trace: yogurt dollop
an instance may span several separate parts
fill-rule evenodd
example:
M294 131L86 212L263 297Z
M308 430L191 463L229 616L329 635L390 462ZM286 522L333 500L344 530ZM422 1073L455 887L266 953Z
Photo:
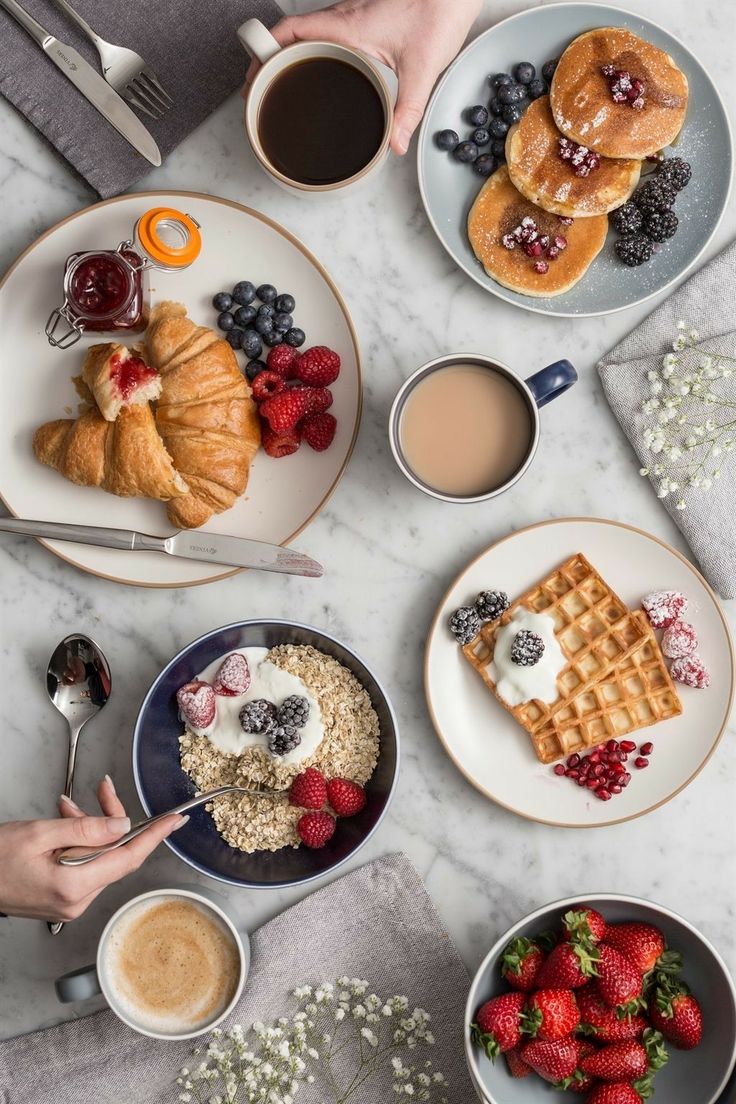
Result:
M534 699L550 704L558 700L557 675L568 664L555 636L553 618L547 615L536 613L521 608L516 610L511 619L496 634L493 657L487 668L499 695L508 705L513 707ZM538 634L544 642L544 651L537 663L532 666L521 666L511 661L511 648L516 634L524 628Z

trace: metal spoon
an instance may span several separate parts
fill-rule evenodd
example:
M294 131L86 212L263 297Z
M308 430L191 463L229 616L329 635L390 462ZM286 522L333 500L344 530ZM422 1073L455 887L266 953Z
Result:
M58 857L58 863L65 866L77 866L85 864L129 842L139 835L151 825L164 817L174 814L182 814L202 804L224 795L231 794L265 797L278 797L287 792L286 790L278 791L254 790L234 785L230 785L217 788L211 791L197 795L177 806L139 822L120 838L91 852L84 852L77 848L68 849Z
M63 792L67 797L72 797L78 740L83 726L105 706L111 691L111 675L109 666L103 653L91 639L82 634L74 634L63 639L56 648L49 662L46 677L48 695L52 703L66 719L69 727L69 744L65 784ZM62 922L48 922L49 931L56 936L64 926Z

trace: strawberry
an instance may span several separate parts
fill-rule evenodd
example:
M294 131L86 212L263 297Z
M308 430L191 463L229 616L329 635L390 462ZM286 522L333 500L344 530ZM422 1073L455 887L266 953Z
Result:
M665 951L666 945L663 934L655 926L645 923L631 922L609 925L606 930L606 943L620 952L643 975L651 971Z
M294 453L300 447L301 437L300 432L294 429L286 433L280 434L275 433L268 425L263 425L262 430L262 445L266 454L277 459Z
M502 975L512 989L528 992L536 987L536 978L544 961L544 953L537 943L524 937L518 937L510 941L501 956L501 965Z
M283 391L285 387L285 383L281 376L269 370L262 370L256 375L251 384L251 388L253 397L256 402L260 403L270 398Z
M514 1078L518 1079L527 1077L532 1073L532 1069L521 1057L519 1049L512 1049L504 1054L510 1075Z
M326 787L328 800L334 811L339 817L350 817L362 811L366 804L367 800L364 788L353 781L343 778L336 778L327 782Z
M327 787L324 777L320 771L312 767L308 767L305 771L297 775L292 782L289 792L289 804L295 806L313 810L322 808L327 802Z
M587 984L596 971L596 962L599 956L596 947L563 942L553 949L538 974L536 983L539 988L577 989Z
M619 1081L614 1083L600 1083L594 1086L587 1098L586 1104L642 1104L642 1098L633 1086L626 1082Z
M645 1075L648 1067L647 1052L639 1042L631 1040L611 1044L589 1055L581 1061L581 1069L590 1076L606 1081L631 1080Z
M543 1079L555 1083L573 1075L577 1067L579 1051L579 1044L572 1036L561 1039L553 1040L534 1039L521 1048L521 1058Z
M199 680L195 680L181 687L176 693L176 697L180 712L184 720L195 729L205 729L213 722L216 712L216 702L214 689L207 683Z
M306 846L312 849L318 849L324 846L332 837L335 831L336 821L328 812L315 811L304 814L297 823L297 833Z
M341 364L339 354L324 346L315 346L302 353L295 367L296 376L303 382L316 387L328 386L338 378Z
M270 349L267 358L267 365L269 370L275 373L283 379L288 380L294 378L296 365L301 355L298 350L286 344L281 344Z
M606 922L600 912L588 906L582 906L581 908L568 911L562 918L563 938L568 941L588 941L592 943L599 943L604 937L607 930Z
M300 389L306 392L309 398L309 408L308 413L313 414L325 413L333 404L333 396L331 390L326 387L307 387L303 385L295 385Z
M702 1036L702 1012L696 999L682 982L664 981L656 987L654 996L649 1002L649 1012L652 1026L678 1049L689 1050L698 1046Z
M591 984L575 993L581 1016L582 1030L599 1041L605 1043L628 1039L635 1039L641 1036L647 1025L646 1021L642 1015L633 1015L619 1019L615 1011L602 998L596 984Z
M238 696L246 693L250 686L251 679L249 667L246 658L242 654L235 652L227 656L220 665L213 683L214 693L221 696Z
M260 407L260 414L267 419L271 429L278 434L287 433L294 428L307 412L309 408L309 397L304 389L291 388L281 392L263 402Z
M637 1001L637 1008L632 1007L631 1012L639 1009L642 990L642 974L619 951L603 942L599 947L600 955L598 966L598 988L603 999L611 1006L628 1006Z
M525 1000L524 994L512 992L490 999L481 1006L471 1027L471 1036L474 1043L483 1049L487 1056L494 1062L498 1054L517 1048L521 1040L521 1016Z
M328 449L334 438L337 426L337 421L331 413L314 413L305 417L301 427L304 440L316 451L320 452Z
M580 1024L580 1013L573 993L569 989L538 989L527 1001L527 1010L523 1018L523 1031L542 1040L557 1040L571 1034Z
M569 1091L578 1094L584 1094L593 1086L595 1078L583 1072L581 1065L583 1059L592 1053L595 1053L595 1047L590 1043L586 1041L581 1041L579 1045L578 1066L572 1075L558 1082L553 1086L560 1091Z

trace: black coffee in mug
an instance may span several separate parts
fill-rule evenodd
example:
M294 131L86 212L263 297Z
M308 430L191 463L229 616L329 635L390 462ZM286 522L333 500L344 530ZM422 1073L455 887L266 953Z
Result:
M371 80L351 64L334 58L316 57L296 62L275 77L262 98L258 116L258 135L264 154L273 167L290 180L307 185L328 185L344 181L356 175L370 163L382 144L386 127L386 119L381 98Z

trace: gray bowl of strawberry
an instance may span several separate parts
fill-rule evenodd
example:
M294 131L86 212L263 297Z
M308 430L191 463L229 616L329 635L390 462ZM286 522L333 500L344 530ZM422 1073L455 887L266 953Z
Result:
M657 1098L669 1104L715 1104L736 1063L736 989L718 952L690 923L664 907L631 896L594 895L564 899L534 911L502 935L484 959L471 984L465 1015L465 1052L470 1074L480 1099L491 1104L543 1104L553 1086L591 1104L641 1104L657 1088Z

